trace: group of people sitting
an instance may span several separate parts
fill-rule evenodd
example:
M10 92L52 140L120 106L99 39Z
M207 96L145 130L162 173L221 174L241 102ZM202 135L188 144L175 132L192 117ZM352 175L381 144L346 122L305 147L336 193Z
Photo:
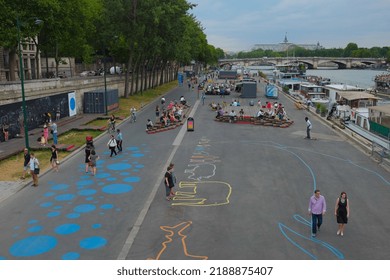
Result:
M269 118L273 118L271 119L277 118L280 120L282 120L286 118L287 116L284 106L280 103L276 102L272 103L267 101L266 104L266 105L259 109L259 110L256 115L257 118L260 119ZM267 110L262 110L262 108L264 108Z
M160 122L161 126L166 127L172 124L179 122L184 118L185 118L184 109L188 108L189 105L187 103L183 95L180 98L180 102L174 101L170 101L168 105L165 108L165 98L163 97L161 101L162 107L162 112L160 116L160 110L158 104L156 107L156 122ZM146 126L147 130L148 130L152 129L154 125L152 121L148 118Z

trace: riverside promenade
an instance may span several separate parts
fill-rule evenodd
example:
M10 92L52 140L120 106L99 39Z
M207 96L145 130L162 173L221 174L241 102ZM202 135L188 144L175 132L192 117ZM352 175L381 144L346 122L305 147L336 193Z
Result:
M390 188L390 175L357 146L311 112L297 109L288 97L281 95L280 100L294 124L285 128L279 128L246 124L215 122L215 113L207 104L211 102L222 102L219 96L207 96L205 105L200 104L195 92L179 87L166 94L167 100L177 99L183 94L191 105L189 116L194 119L194 131L187 131L186 126L153 134L145 133L146 119L155 117L154 109L160 100L154 101L138 113L137 123L124 122L120 127L124 134L123 152L111 158L107 147L107 133L94 141L99 157L96 177L85 172L84 153L75 153L61 164L60 172L49 171L41 176L38 188L26 187L0 203L0 222L2 229L0 240L0 259L45 260L75 259L86 260L184 260L188 259L233 260L327 260L390 259L389 227L380 221L390 220ZM316 188L326 197L328 207L320 233L313 239L310 233L310 217L307 212L308 201ZM336 235L337 225L333 211L335 202L341 191L346 191L351 203L351 215L343 237ZM177 180L174 189L176 195L170 202L165 199L164 175L170 162L175 164L174 173ZM306 126L304 119L308 115L313 125L312 136L318 140L305 140ZM258 98L265 104L265 97L259 92ZM233 95L225 98L227 102L237 97ZM239 100L243 105L250 100Z

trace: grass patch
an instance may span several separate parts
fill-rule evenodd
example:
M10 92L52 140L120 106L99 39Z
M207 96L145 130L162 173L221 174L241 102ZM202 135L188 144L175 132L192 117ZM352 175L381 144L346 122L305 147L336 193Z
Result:
M130 108L135 107L139 111L144 106L153 101L158 97L166 94L177 86L177 80L158 87L154 89L150 89L141 93L124 98L122 96L119 100L119 109L113 113L116 116L121 116L125 118L129 117L130 113ZM23 164L24 160L23 151L21 153L4 160L0 161L0 181L15 181L19 179L23 172ZM107 131L89 130L78 130L74 129L59 135L58 140L59 143L70 144L80 147L85 144L85 140L86 136L90 135L94 138ZM51 167L49 160L51 156L51 149L39 150L33 151L40 162L41 173ZM107 119L101 118L103 119L97 119L87 124L87 125L101 127L107 125ZM59 150L59 158L60 162L71 153ZM118 125L122 120L117 120ZM50 141L51 146L52 141Z
M74 129L66 132L62 134L58 137L58 141L59 143L68 144L72 144L78 147L79 147L83 146L86 142L86 136L93 136L93 138L95 138L101 134L102 134L102 131L92 130L78 130Z
M22 176L23 172L24 155L22 151L21 153L15 155L0 162L0 168L2 171L0 174L0 181L16 181ZM49 161L51 156L51 149L46 149L44 150L32 150L34 153L40 164L41 173L52 167ZM58 153L60 161L71 153L64 151L59 151ZM27 178L31 177L28 172Z

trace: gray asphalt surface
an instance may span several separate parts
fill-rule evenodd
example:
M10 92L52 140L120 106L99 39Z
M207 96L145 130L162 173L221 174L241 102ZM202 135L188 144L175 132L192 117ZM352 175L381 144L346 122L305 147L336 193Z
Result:
M385 221L389 219L390 175L363 153L308 112L296 110L293 104L282 95L279 100L285 105L288 115L295 123L288 128L281 128L214 122L215 113L195 100L197 95L184 87L176 89L167 95L167 100L177 99L184 94L191 104L195 123L195 131L187 132L185 127L149 135L145 133L146 118L154 118L154 109L159 99L138 114L138 121L134 124L126 123L121 126L124 136L124 152L110 159L106 145L107 135L95 141L100 159L96 178L84 173L84 154L80 153L62 164L59 173L51 172L40 178L40 188L26 188L0 204L0 258L7 259L236 259L279 259L283 260L330 259L390 259L389 228ZM310 238L310 217L307 212L309 198L317 187L325 197L328 208L321 231L316 238ZM336 235L337 225L334 213L335 201L341 191L346 191L350 202L351 214L343 238ZM175 162L176 187L177 195L173 201L165 201L165 190L162 181L164 172L170 162ZM307 114L313 123L313 135L319 140L305 140L305 125L304 118ZM207 96L206 105L214 99L219 102L222 98ZM259 94L264 104L266 99ZM231 101L232 96L224 98Z

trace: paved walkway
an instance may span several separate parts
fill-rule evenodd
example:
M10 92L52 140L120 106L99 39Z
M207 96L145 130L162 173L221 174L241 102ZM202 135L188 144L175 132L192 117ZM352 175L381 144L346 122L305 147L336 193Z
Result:
M76 116L68 117L64 118L56 122L58 126L58 136L66 132L76 128L81 128L85 129L89 127L85 125L85 124L99 117L104 117L104 115L94 114L81 114ZM25 146L25 138L13 138L8 141L0 143L0 160L7 158L15 154L22 152ZM9 181L0 181L0 202L1 202L20 190L31 182L31 179L27 180ZM37 128L29 131L29 144L31 148L42 148L36 140L40 136L42 132L42 128ZM51 139L51 134L48 138Z

